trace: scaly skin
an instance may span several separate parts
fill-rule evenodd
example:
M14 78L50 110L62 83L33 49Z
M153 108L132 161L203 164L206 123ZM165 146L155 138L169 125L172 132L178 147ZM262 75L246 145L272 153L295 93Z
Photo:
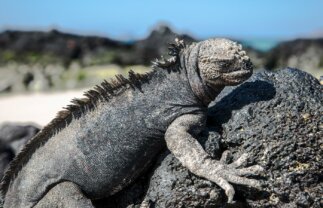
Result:
M264 170L259 166L254 166L247 168L240 168L248 158L244 155L232 164L225 164L226 152L221 161L212 160L195 139L196 134L203 130L206 120L207 106L221 91L225 86L240 84L252 75L252 64L240 45L226 39L211 39L186 47L182 41L177 40L170 52L172 58L155 64L154 71L144 76L130 74L130 80L118 77L119 82L112 87L106 83L96 87L94 91L87 92L89 99L85 101L79 100L73 102L78 105L69 107L69 111L65 111L30 142L15 160L4 178L1 189L4 197L4 207L49 207L59 202L61 207L72 205L78 207L84 206L92 207L90 200L109 196L119 191L134 180L148 167L155 156L166 147L193 173L214 182L224 189L228 197L228 201L232 202L235 191L229 182L233 183L259 187L260 182L241 176L260 173Z

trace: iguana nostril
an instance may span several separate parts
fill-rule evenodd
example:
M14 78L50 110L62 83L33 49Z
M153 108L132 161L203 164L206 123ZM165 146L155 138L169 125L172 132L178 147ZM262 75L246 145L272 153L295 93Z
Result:
M246 54L246 52L244 51L239 51L239 55L241 56L245 56Z
M250 60L249 56L244 56L241 58L245 61L246 61Z

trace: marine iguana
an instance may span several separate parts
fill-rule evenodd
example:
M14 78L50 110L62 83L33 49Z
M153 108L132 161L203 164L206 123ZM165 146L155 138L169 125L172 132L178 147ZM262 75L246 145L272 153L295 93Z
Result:
M72 104L62 111L30 141L12 162L2 181L1 188L1 194L4 201L4 208L56 206L69 207L93 207L91 200L106 197L114 194L136 179L147 167L163 148L167 146L179 161L193 173L214 182L225 190L229 202L233 202L234 188L230 183L241 184L260 188L260 182L254 179L249 179L242 176L261 173L264 169L257 165L246 168L241 168L247 159L247 154L243 154L239 159L230 164L225 163L228 152L224 152L220 161L216 161L209 156L195 138L203 129L205 125L208 104L218 95L225 86L240 84L252 75L252 63L239 44L229 40L219 38L204 41L186 46L183 41L176 40L169 49L170 59L154 62L153 71L145 74L138 74L130 71L128 80L119 74L111 83L105 81L91 90L85 93L86 98L72 100Z

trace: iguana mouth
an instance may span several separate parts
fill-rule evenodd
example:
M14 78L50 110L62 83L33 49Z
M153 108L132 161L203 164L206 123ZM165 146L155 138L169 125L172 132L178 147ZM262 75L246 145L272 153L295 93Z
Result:
M224 73L223 72L222 78L228 82L229 84L233 84L233 85L241 83L243 81L248 79L252 74L252 70L240 69L235 71Z
M224 75L231 77L239 77L250 76L252 74L252 70L240 69L238 70L232 70L234 71L224 73Z
M244 60L240 65L241 65L241 67L235 68L234 67L230 69L223 73L225 77L234 78L239 78L250 77L253 71L253 66L252 61L251 63L249 59L248 60Z

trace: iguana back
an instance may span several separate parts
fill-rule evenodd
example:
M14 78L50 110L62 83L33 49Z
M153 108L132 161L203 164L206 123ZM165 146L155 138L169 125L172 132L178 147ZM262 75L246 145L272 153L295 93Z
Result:
M119 82L109 87L106 81L94 91L87 92L88 101L73 101L80 106L69 106L68 111L61 112L57 118L37 135L16 158L3 181L2 190L5 196L5 203L19 207L31 207L54 185L64 181L71 181L80 186L87 196L92 199L106 197L120 190L139 175L149 164L154 156L160 152L165 146L163 139L166 129L173 120L181 115L189 113L205 113L206 108L192 92L185 71L164 70L159 68L152 72L143 76L130 73L130 81L118 76ZM112 93L106 94L108 88Z

